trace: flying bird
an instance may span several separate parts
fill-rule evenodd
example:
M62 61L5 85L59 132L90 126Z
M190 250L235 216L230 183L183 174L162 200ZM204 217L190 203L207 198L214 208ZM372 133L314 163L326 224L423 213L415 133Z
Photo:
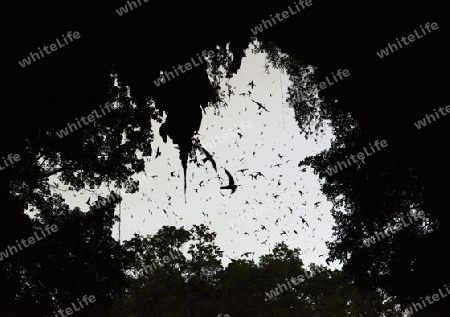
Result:
M212 157L212 156L206 149L202 148L203 153L207 156L203 159L202 158L203 163L207 163L205 162L210 161L212 165L215 170L216 171L217 171L216 164L215 160Z
M265 178L267 178L260 172L256 172L255 176L258 177L256 176L261 176Z
M158 147L156 152L155 159L159 157L161 154L160 149L159 151L159 147Z
M236 190L239 185L236 185L232 176L229 171L225 169L225 171L227 175L229 180L229 184L226 186L221 186L220 189L229 189L231 190L231 194L233 194Z
M232 263L236 262L236 260L231 258L227 255L227 256L231 261Z
M302 223L306 224L309 228L309 225L306 221L301 215L300 217L302 221Z
M248 257L249 254L253 254L256 252L247 252L243 254L242 253L241 257L244 256Z
M258 105L258 110L262 109L266 111L267 112L271 112L265 108L262 103L256 101L252 99L251 100Z
M255 85L254 84L253 80L246 86L251 86L252 88L253 89Z
M245 174L243 173L249 169L246 168L244 169L237 170L239 171L237 172L241 172L243 174Z

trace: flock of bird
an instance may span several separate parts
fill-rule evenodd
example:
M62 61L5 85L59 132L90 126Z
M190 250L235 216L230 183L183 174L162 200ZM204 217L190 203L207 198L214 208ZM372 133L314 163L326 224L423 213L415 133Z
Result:
M235 158L224 160L224 167L218 169L219 165L216 161L219 154L211 153L202 146L198 148L200 152L200 159L193 159L189 161L203 170L212 177L199 180L197 187L194 182L196 178L193 171L189 181L192 193L203 196L203 202L218 202L222 207L217 208L216 216L231 213L236 218L246 213L251 214L251 209L258 209L269 201L273 203L267 210L256 216L250 217L250 223L234 226L236 235L230 240L241 239L238 235L253 236L262 245L266 245L274 239L271 230L277 230L284 242L288 236L294 235L293 239L299 239L303 232L309 232L309 237L314 234L316 228L310 226L310 217L315 217L318 221L322 221L323 213L319 215L316 211L319 207L320 201L313 203L313 207L307 207L309 198L304 198L306 191L304 185L299 189L302 178L296 179L291 183L286 183L284 179L293 169L306 173L306 168L300 169L290 160L298 159L287 152L288 142L272 146L273 157L262 157L258 155L258 147L267 148L267 144L256 144L250 148L248 147L239 154L240 158ZM146 195L150 208L148 212L153 215L153 211L160 209L167 219L171 213L176 219L176 224L184 219L175 213L172 204L172 197L166 193L165 204L151 198L154 188L148 194L142 193L143 199ZM220 196L214 197L214 191L218 192L224 199L233 198L239 186L246 197L243 204L244 212L236 216L236 211L229 208L228 204L221 201ZM266 106L260 102L250 99L257 107L256 111L260 116L263 112L270 113ZM207 224L213 225L209 215L212 211L203 206L201 214ZM258 160L267 162L264 166L254 170L249 160ZM175 170L168 173L167 181L180 177L180 173ZM239 131L234 141L237 148L244 136L243 131ZM256 86L252 80L248 85L252 90L238 95L251 97L253 88ZM290 200L283 200L280 195L287 192L296 193ZM230 168L231 163L241 165L234 176ZM254 250L243 253L240 257L248 257L255 254ZM161 152L158 146L154 159L161 157ZM208 184L211 182L220 183L216 189ZM223 168L227 182L218 172ZM296 147L293 143L289 149L295 153ZM264 190L266 202L260 196ZM155 179L161 175L152 175L148 177ZM209 167L214 170L215 175L211 175ZM249 234L249 228L253 228L253 233ZM236 256L236 250L229 255ZM293 142L294 134L289 141ZM279 154L274 151L284 151ZM226 255L232 261L236 260ZM207 190L210 195L206 197ZM267 123L262 123L265 128ZM228 190L229 196L225 195ZM172 165L168 161L168 166Z

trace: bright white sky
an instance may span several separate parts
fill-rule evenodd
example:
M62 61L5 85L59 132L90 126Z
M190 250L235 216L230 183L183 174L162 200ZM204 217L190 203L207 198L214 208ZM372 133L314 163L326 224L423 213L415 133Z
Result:
M254 54L249 48L240 70L229 82L235 89L235 96L225 97L228 107L220 108L220 113L209 107L204 115L198 135L204 146L214 138L220 138L223 143L208 147L217 164L217 174L209 161L198 168L194 163L188 164L187 177L187 204L184 200L183 187L183 173L178 151L169 138L166 145L158 134L160 123L152 122L156 137L153 144L154 154L146 163L146 175L135 175L140 181L140 192L132 194L121 192L123 199L121 205L122 211L121 240L130 239L134 233L153 234L164 225L172 225L189 229L195 224L203 223L217 233L216 244L224 251L223 264L231 262L226 256L237 259L245 252L255 252L253 258L256 262L260 255L269 253L277 242L286 242L290 248L299 247L302 252L302 259L306 265L313 263L326 265L327 248L324 241L331 240L331 228L334 223L330 213L331 205L321 193L319 180L309 167L304 173L297 163L309 155L313 155L329 147L332 138L331 129L325 125L325 133L316 143L311 137L307 140L300 133L294 118L294 111L285 101L290 83L286 75L270 67L269 74L265 72L265 54ZM86 201L90 196L95 201L92 192L64 194L71 209L78 206L84 210L88 208ZM221 190L220 187L228 183L224 168L230 172L239 186L234 194L230 195L230 190ZM229 225L241 215L258 209L257 220L247 219L240 224L233 226ZM251 99L262 103L270 112L258 111L258 107ZM253 180L249 174L259 171L265 176ZM238 95L249 90L253 91L251 97ZM158 146L163 154L155 160L155 154ZM114 236L118 237L118 226L114 225ZM226 132L239 126L240 130L233 133ZM268 206L263 212L258 201ZM333 263L330 268L339 268L341 264ZM97 193L106 195L110 192L106 189ZM303 225L300 216L308 222L309 226ZM245 168L249 169L243 174L237 171ZM247 84L253 81L255 85L253 89ZM229 135L227 141L222 138L223 134ZM281 198L286 192L291 198ZM245 122L250 122L252 127L245 126ZM205 154L198 153L201 160ZM267 201L271 202L273 209L268 205ZM281 195L277 199L272 195ZM240 139L237 132L243 135ZM170 176L173 171L176 177ZM267 229L262 231L261 225ZM144 176L149 182L143 181ZM316 208L315 202L320 202ZM281 236L283 230L287 233Z

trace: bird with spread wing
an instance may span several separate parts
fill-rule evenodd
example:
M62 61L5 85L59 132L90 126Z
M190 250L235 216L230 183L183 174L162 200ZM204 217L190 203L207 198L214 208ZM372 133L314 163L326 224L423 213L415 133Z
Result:
M220 189L229 189L231 190L231 194L233 194L236 190L239 185L236 185L234 180L231 174L228 170L225 169L225 171L227 175L229 180L229 184L226 186L221 186Z
M216 163L212 156L206 149L202 148L201 148L203 152L206 156L206 157L202 159L203 163L207 163L205 162L210 161L212 165L216 172L217 170Z

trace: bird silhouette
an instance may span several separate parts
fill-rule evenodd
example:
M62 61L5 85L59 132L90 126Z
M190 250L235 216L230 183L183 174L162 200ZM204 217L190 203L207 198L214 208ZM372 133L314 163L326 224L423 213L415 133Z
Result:
M229 184L226 186L221 186L220 189L229 189L231 190L231 194L233 194L236 190L239 185L236 185L232 176L229 171L225 169L225 171L227 175L229 180Z
M255 85L254 84L253 80L246 86L251 86L252 88L253 89Z
M159 147L158 147L156 152L155 159L159 157L161 154L160 149L159 151Z
M256 174L256 178L257 176L261 176L265 178L267 178L260 172L256 172L255 176Z
M203 160L202 158L203 163L207 163L205 162L210 161L212 165L215 170L216 171L217 171L216 164L215 160L211 157L213 156L206 150L207 149L201 148L203 152L206 156Z
M243 254L242 253L241 257L244 256L248 257L249 254L253 254L256 252L247 252Z
M237 172L241 172L243 174L245 174L243 173L249 169L246 168L244 169L237 170L239 171Z
M262 109L266 111L267 112L271 112L265 108L262 103L256 101L252 99L251 100L258 105L258 110Z
M300 217L302 221L302 223L306 224L309 228L309 225L306 221L301 215Z
M231 261L232 263L236 262L236 260L231 258L227 255L227 256Z

